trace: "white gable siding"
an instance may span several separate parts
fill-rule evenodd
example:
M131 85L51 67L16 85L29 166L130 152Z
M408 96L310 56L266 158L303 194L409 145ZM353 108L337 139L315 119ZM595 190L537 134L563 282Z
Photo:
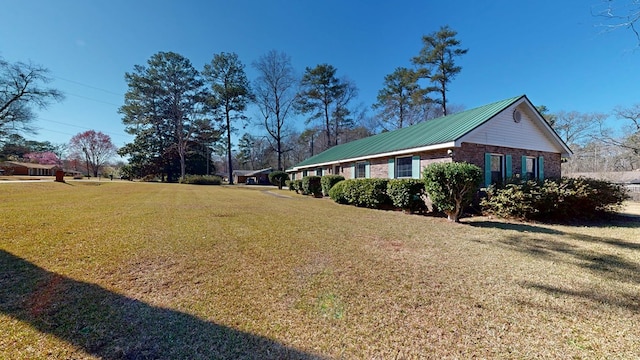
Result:
M558 152L562 153L563 149L558 147L556 143L548 136L548 130L543 128L545 126L537 119L533 117L538 115L533 113L525 103L521 103L518 105L514 105L506 109L484 124L480 126L458 140L458 144L464 142L516 148L522 148L539 151L554 152ZM513 113L516 108L522 113L522 120L517 124L513 119Z

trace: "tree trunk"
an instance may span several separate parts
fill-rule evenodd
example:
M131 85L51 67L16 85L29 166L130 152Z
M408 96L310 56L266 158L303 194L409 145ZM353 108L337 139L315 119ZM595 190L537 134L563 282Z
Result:
M231 134L230 117L229 110L226 111L227 134L227 141L228 163L228 167L229 185L233 185L234 184L233 180L232 169L232 163L231 142Z
M277 133L277 153L278 157L277 162L277 170L281 171L283 170L282 165L282 154L281 135L280 126L278 126ZM278 125L279 123L280 119L279 121L278 119Z
M185 177L185 167L186 169L185 160L185 155L183 150L180 150L180 154L179 155L180 159L181 175L181 180L183 181Z

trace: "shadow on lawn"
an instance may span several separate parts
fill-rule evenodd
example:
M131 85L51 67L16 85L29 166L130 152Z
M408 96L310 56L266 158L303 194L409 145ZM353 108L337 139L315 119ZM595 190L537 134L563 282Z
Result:
M228 358L265 359L320 359L321 357L291 348L269 339L206 321L179 311L152 306L128 297L114 293L94 284L77 281L48 271L5 251L0 249L0 312L29 324L41 332L51 334L95 356L105 359L224 359Z
M604 250L600 251L585 248L558 240L551 240L532 237L508 236L498 241L511 249L555 262L563 262L578 266L599 276L616 281L640 284L640 264L636 263L616 254L609 253ZM638 249L635 243L624 242L620 240L588 237L588 241L606 243L627 248L634 250ZM585 241L585 235L580 235L576 240Z
M640 250L640 242L631 242L615 238L599 237L572 232L567 232L548 228L532 224L520 223L507 223L495 221L481 221L477 222L468 222L467 224L473 227L488 228L517 231L522 233L558 235L585 242L607 244L618 247L633 250ZM594 227L605 227L640 228L640 222L630 221L615 221L617 222L597 223L593 224Z
M610 237L588 235L570 231L562 231L532 224L495 222L490 221L470 222L471 226L509 230L494 243L500 247L519 252L554 263L563 263L578 267L601 278L635 285L640 284L640 263L633 260L640 249L640 241L631 241ZM640 297L620 291L600 290L593 288L575 289L565 288L538 283L524 282L523 286L557 296L561 295L590 300L597 304L605 304L635 311L640 310ZM595 227L611 227L634 228L640 227L640 222L616 218L618 220L594 224ZM588 243L601 246L582 246Z
M627 309L635 313L640 312L640 299L637 294L623 293L600 293L591 289L583 290L575 290L541 284L540 283L524 282L522 286L541 291L554 296L568 296L592 301L598 304L605 304L622 308Z

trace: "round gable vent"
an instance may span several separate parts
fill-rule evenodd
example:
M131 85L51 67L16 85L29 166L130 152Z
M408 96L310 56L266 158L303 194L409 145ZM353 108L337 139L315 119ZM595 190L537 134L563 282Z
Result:
M520 111L516 109L513 113L513 118L514 122L519 123L521 121L522 117L522 115Z

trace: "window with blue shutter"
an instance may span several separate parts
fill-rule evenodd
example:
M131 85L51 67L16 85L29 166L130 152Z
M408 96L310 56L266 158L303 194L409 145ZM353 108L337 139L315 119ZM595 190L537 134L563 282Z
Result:
M489 153L485 153L484 174L485 182L485 186L487 186L491 185L491 181L492 177L491 172L491 154Z
M357 162L355 165L355 169L354 178L364 178L368 177L369 168L368 163L369 162Z
M370 172L370 164L367 160L367 162L365 162L365 178L369 178L371 177Z
M395 178L411 178L413 171L413 161L411 156L404 157L397 157L395 160L396 165Z
M420 156L416 156L418 155L412 157L412 178L417 179L421 178L420 177Z
M506 179L510 179L513 175L512 174L512 156L510 155L506 155L505 158L505 173Z
M504 183L506 173L505 172L505 158L502 154L497 154L485 153L485 167L484 171L485 179L485 187L495 183L500 184Z
M544 157L540 156L539 158L538 156L538 178L540 181L544 180Z
M395 178L395 159L393 158L389 159L388 160L388 178L392 179Z
M522 156L522 178L526 180L534 180L538 179L539 173L539 163L536 157Z

